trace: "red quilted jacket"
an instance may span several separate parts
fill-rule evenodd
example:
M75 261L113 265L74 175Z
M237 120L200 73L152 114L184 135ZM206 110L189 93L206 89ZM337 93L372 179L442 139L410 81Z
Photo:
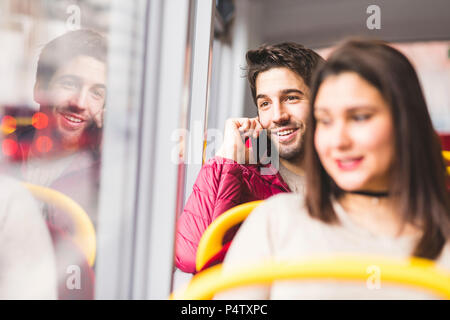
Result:
M188 200L184 209L177 222L176 253L176 266L184 272L195 273L195 261L198 244L203 233L212 221L229 209L243 203L256 200L262 200L279 193L291 191L278 172L272 175L262 175L260 171L261 167L257 165L241 165L230 160L219 157L215 157L207 162L202 168L193 187L193 191Z

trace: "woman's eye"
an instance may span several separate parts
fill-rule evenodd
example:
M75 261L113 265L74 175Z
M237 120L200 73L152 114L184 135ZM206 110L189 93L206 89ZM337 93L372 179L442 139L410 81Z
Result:
M360 121L364 121L370 119L371 115L369 114L356 114L358 115L354 115L353 114L352 119L359 122Z
M316 118L316 123L322 125L327 125L331 123L331 120L327 118Z

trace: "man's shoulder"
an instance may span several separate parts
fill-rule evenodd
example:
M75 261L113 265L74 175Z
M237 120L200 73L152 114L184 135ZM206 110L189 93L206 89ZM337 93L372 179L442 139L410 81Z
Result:
M269 185L280 187L287 192L290 190L286 183L285 183L276 167L270 164L265 165L257 164L240 164L233 160L216 156L207 161L203 167L203 170L213 170L215 175L219 178L222 178L222 176L231 174L236 176L238 174L243 184L246 181L258 184Z
M241 165L237 162L231 159L225 158L220 156L216 156L210 159L205 162L204 166L211 166L218 167L226 165L235 166L239 166Z
M242 170L248 171L249 170L258 174L267 175L275 175L279 172L275 167L269 164L267 165L256 164L250 163L243 164L239 163L234 160L217 156L216 156L206 161L203 167L206 168L210 167L219 168L225 167L230 168L238 168ZM261 170L261 169L265 169L265 172Z
M233 160L217 156L210 159L206 162L202 168L205 170L214 170L218 175L229 174L244 174L245 176L252 175L258 176L263 175L261 171L261 166L257 164L241 164ZM276 171L274 171L271 175L276 175Z

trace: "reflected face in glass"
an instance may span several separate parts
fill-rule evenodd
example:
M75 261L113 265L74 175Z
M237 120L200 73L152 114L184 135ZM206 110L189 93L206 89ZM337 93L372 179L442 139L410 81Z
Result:
M78 56L59 68L50 80L46 94L46 97L50 106L55 128L64 145L69 146L77 144L85 129L94 125L100 128L102 125L103 111L106 95L106 67L104 63L94 58L87 56Z
M362 190L367 191L387 191L389 186L389 175L394 157L394 135L392 115L389 106L376 88L354 72L347 72L334 76L329 76L321 85L318 91L314 108L314 117L316 121L315 140L315 147L323 167L340 188L350 191Z
M309 107L309 89L304 82L301 76L287 68L273 68L259 74L256 79L256 101L258 109L259 120L263 128L270 130L272 140L277 147L281 158L289 160L293 159L302 154L303 144L303 137L306 127L306 123Z

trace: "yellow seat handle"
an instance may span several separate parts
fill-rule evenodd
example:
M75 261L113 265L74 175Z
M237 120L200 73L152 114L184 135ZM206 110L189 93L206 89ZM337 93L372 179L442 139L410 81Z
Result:
M412 287L425 289L446 299L450 299L450 271L438 268L433 261L419 258L402 259L368 256L331 256L333 257L317 258L309 260L274 261L270 260L236 269L223 272L222 265L216 265L196 275L187 286L172 293L169 299L198 300L210 299L216 294L223 291L239 287L257 284L269 285L275 280L302 280L317 279L354 280L367 281L371 275L369 267L377 266L380 271L380 280L384 283L394 283Z
M51 204L69 214L74 222L75 234L73 238L75 243L77 244L85 255L90 266L94 265L96 253L96 235L94 227L88 215L79 204L69 197L60 192L53 189L28 183L24 183L24 185L33 195L37 199L43 202Z
M446 161L450 161L450 151L442 151L443 156ZM446 167L447 171L447 174L450 175L450 166L448 166Z
M443 156L445 160L450 161L450 151L442 151Z
M228 230L235 225L245 220L252 210L262 203L264 201L260 200L258 201L254 201L242 204L232 208L226 211L210 224L202 236L199 243L196 256L196 270L200 271L205 264L218 252L221 250L223 237Z

